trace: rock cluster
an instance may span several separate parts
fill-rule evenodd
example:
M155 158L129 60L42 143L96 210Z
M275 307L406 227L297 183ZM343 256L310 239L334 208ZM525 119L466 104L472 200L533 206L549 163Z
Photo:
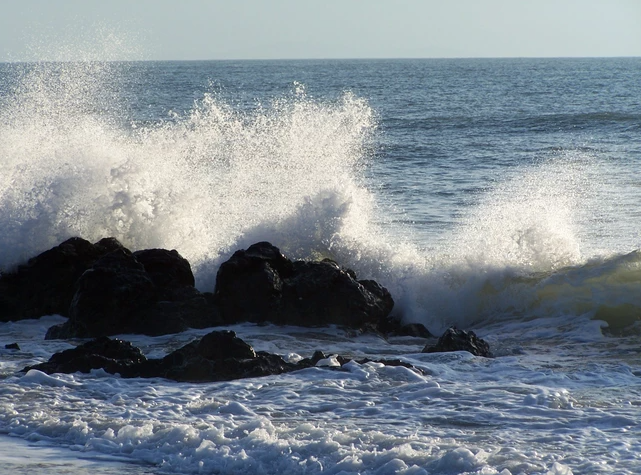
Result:
M148 359L128 342L107 338L115 334L139 333L153 336L179 332L189 328L205 328L241 322L271 323L304 326L338 325L356 330L372 330L388 335L406 335L425 338L433 337L422 324L401 325L398 319L390 317L394 302L388 290L371 280L358 280L355 273L331 260L316 261L291 261L269 242L260 242L236 252L220 267L213 292L200 292L194 286L195 281L189 262L175 250L151 249L131 252L114 238L103 239L94 244L80 238L72 238L33 258L13 271L0 275L0 321L35 318L48 314L58 314L69 317L67 321L48 330L46 338L95 338L75 348L54 354L49 361L24 370L36 369L49 373L88 372L98 368L125 377L161 377L179 381L217 381L284 373L329 361L339 367L349 360L340 356L327 357L321 351L295 364L287 362L277 355L256 351L230 331L215 331L159 359ZM490 356L489 345L473 333L449 328L435 346L425 346L424 352L465 350L480 356ZM381 360L384 364L412 366L399 360Z
M89 338L127 333L142 333L152 336L183 331L188 327L203 328L246 321L309 326L336 324L354 328L400 328L400 324L388 318L394 303L388 291L373 280L357 280L355 273L330 260L318 261L292 261L283 255L278 248L266 242L260 242L237 252L219 268L214 292L199 292L194 286L194 278L189 262L175 250L153 249L131 252L114 238L106 238L94 244L80 238L72 238L33 258L15 270L0 276L0 321L35 318L48 314L59 314L68 317L68 321L49 330L47 338Z
M315 366L328 357L320 351L315 352L313 356L294 363L287 362L279 356L265 352L255 352L251 346L238 337L231 331L213 331L200 339L191 342L161 359L147 359L139 349L124 341L102 337L83 344L77 347L54 354L47 362L24 368L23 371L38 370L47 373L88 373L92 370L101 369L112 374L118 374L123 378L142 377L160 377L176 381L191 382L213 382L280 374ZM421 370L399 360L381 360L377 362L388 365L409 367L421 375ZM336 359L341 366L351 360L339 355ZM360 360L361 364L371 360Z

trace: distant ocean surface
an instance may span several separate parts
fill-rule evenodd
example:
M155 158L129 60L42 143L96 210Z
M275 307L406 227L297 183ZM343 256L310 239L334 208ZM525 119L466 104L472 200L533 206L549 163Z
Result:
M156 247L178 250L192 265L199 289L212 292L217 268L237 249L268 240L292 258L331 258L388 287L395 301L394 314L408 322L422 322L436 335L451 325L473 330L490 343L495 359L477 358L465 352L422 354L424 339L357 334L336 327L308 329L245 324L229 327L254 347L290 358L320 351L358 357L398 357L424 370L424 377L402 367L352 363L343 371L314 368L285 375L221 383L191 384L139 379L127 380L102 372L68 375L23 374L18 371L78 342L43 340L47 327L63 321L60 315L0 324L0 473L49 474L458 474L639 474L641 470L641 59L506 59L14 63L0 64L0 268L6 270L74 235L93 241L112 235L132 250ZM208 331L194 330L161 337L122 335L152 357L161 356ZM3 349L16 341L22 350Z

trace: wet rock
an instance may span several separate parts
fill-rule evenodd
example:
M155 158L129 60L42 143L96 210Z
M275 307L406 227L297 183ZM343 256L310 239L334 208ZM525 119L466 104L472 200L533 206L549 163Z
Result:
M222 381L278 374L296 369L295 365L285 362L280 356L262 352L256 353L253 348L230 331L215 331L182 347L161 359L146 359L139 349L126 342L105 337L93 340L77 347L55 354L45 363L25 368L25 372L31 369L35 369L48 373L71 373L78 372L87 373L94 369L101 368L112 374L119 374L123 377L161 377L177 381Z
M95 369L102 369L112 374L120 374L126 377L130 375L133 368L139 366L147 360L138 348L127 342L106 337L102 337L83 344L75 348L62 351L53 355L47 362L28 367L23 370L36 369L49 374L58 373L73 373L78 372L87 373Z
M440 337L436 345L432 346L426 345L422 352L426 353L458 351L467 351L477 356L491 357L490 347L488 343L482 339L478 338L473 331L466 331L451 327Z
M422 324L418 323L402 324L400 320L392 318L387 318L380 324L378 329L386 336L408 336L422 338L434 338L435 336Z
M220 324L221 320L211 297L200 293L193 287L194 279L188 262L175 251L155 249L133 253L123 247L99 258L91 268L84 272L75 285L75 293L69 307L69 320L63 324L50 328L45 339L82 338L129 333L143 334L154 336L184 331L188 328L203 328Z
M123 246L113 238L104 239L94 244L78 237L74 237L49 250L42 253L10 272L4 273L0 276L0 321L7 321L41 317L50 314L68 315L69 308L75 292L74 285L81 275L100 257Z
M158 289L160 299L168 301L185 300L195 289L195 280L189 262L179 254L176 250L154 249L149 249L134 252L133 254L137 261L143 265L144 269L149 277Z
M206 335L199 340L194 341L171 353L162 359L150 363L141 369L141 376L154 375L178 381L219 381L277 374L293 370L294 366L287 363L279 356L266 353L256 353L251 346L235 335L234 331L215 331Z
M223 381L280 374L311 367L329 358L321 351L316 351L311 358L307 358L295 364L287 362L278 355L262 352L255 352L253 348L231 331L214 331L197 340L191 342L160 359L146 359L139 349L124 341L104 337L93 340L74 348L54 354L47 362L24 368L23 373L33 369L49 373L87 373L100 368L112 374L120 374L123 378L142 377L160 377L176 381L195 382L206 382ZM421 372L407 363L397 360L379 360L384 364L411 368L421 375ZM351 360L339 355L331 355L341 366ZM364 359L360 365L372 360ZM340 366L329 369L341 370Z
M103 256L89 270L85 271L75 286L76 291L69 309L69 320L66 325L74 337L94 337L124 333L145 333L146 322L138 318L141 312L155 304L159 299L159 292L144 267L129 250L123 248ZM47 334L49 339L53 334Z
M5 345L5 349L12 350L18 350L19 352L20 348L19 345L16 343L10 343L12 344L7 344Z
M327 259L320 262L295 262L293 275L284 281L280 310L276 323L282 323L306 326L317 326L331 324L344 325L353 328L361 327L369 323L377 323L387 317L393 306L393 301L388 291L373 281L357 281L353 271L340 267L336 262Z
M387 290L372 280L358 281L353 271L343 268L333 261L327 259L320 262L291 261L281 253L278 248L264 241L253 245L246 250L237 251L229 260L221 265L217 277L214 296L224 320L229 323L242 321L261 322L269 321L274 323L307 326L334 324L356 327L379 323L390 313L394 304L391 296Z
M248 321L255 322L274 321L278 316L283 283L282 279L292 274L292 262L281 253L279 249L266 242L260 242L251 246L246 250L236 251L229 260L223 263L218 270L214 295L224 320L228 322Z

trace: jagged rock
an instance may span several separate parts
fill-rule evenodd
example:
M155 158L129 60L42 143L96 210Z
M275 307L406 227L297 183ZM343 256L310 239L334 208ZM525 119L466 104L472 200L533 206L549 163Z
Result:
M139 366L147 360L140 350L127 342L106 337L102 337L83 344L77 347L54 354L47 362L27 368L23 370L36 369L50 374L55 373L73 373L77 372L88 373L92 370L101 368L112 374L120 373L125 377L130 374L132 367Z
M318 262L292 262L270 243L261 242L236 252L218 271L215 294L201 293L194 287L194 277L188 262L176 250L150 249L132 253L113 238L105 238L94 245L80 238L72 238L34 258L13 272L0 276L0 320L34 318L54 313L70 317L66 323L50 328L45 338L81 338L130 333L157 335L182 331L189 327L205 327L241 321L262 322L308 326L335 324L356 328L377 328L392 310L393 300L387 290L372 280L357 280L355 273L330 260Z
M467 351L477 356L491 357L489 344L482 339L478 338L473 331L466 331L460 330L452 326L441 336L435 346L426 345L422 352L427 353L457 351Z
M279 249L266 242L260 242L251 246L246 250L236 251L229 260L223 263L218 270L214 295L224 320L228 322L247 321L256 322L275 321L278 316L283 283L282 279L292 274L292 262L281 253Z
M54 354L47 362L26 368L22 371L34 369L49 373L69 373L80 372L87 373L94 369L101 368L112 374L117 373L126 378L135 377L161 377L178 381L221 381L283 373L296 369L295 365L286 362L279 356L263 352L255 353L252 347L239 338L231 331L215 331L182 347L161 359L148 359L135 347L129 343L104 337L91 341L77 347Z
M68 315L69 307L75 292L74 285L78 278L102 256L123 246L113 238L103 239L95 244L80 238L76 237L67 240L59 245L32 258L25 264L19 266L11 272L3 273L0 277L0 321L5 321L35 318L50 314Z
M154 336L185 331L188 327L203 328L222 323L211 297L200 293L193 287L194 279L188 262L175 251L156 249L132 253L124 247L100 258L78 280L75 286L76 291L70 305L68 322L49 328L45 339L94 337L127 333L136 333Z
M94 337L124 333L144 333L145 329L137 315L144 310L154 305L159 300L159 292L143 266L128 250L123 248L103 256L88 270L78 280L75 294L70 306L68 327L76 329L75 337Z
M357 327L378 323L387 317L393 306L393 299L387 290L371 280L358 281L353 271L341 267L335 262L327 259L320 262L292 262L283 255L278 248L265 241L253 245L246 250L237 251L229 260L221 265L217 277L214 296L224 320L229 323L241 321L261 322L270 321L275 323L308 326L335 324Z
M284 281L280 310L277 322L307 326L338 324L354 328L370 323L377 323L387 317L393 306L393 301L388 291L372 281L356 281L353 271L341 268L336 262L327 259L320 262L294 262L294 274Z
M134 252L133 254L137 261L141 263L149 277L156 286L160 294L160 299L168 301L185 300L190 294L194 296L195 287L195 280L189 262L179 254L176 250L154 249L149 249Z
M19 352L20 348L19 345L16 343L10 343L12 344L7 344L5 345L5 349L12 350L18 350Z

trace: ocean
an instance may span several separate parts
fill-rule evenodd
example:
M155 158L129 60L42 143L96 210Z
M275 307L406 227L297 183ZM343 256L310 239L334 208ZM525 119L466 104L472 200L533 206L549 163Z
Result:
M191 262L199 290L213 292L216 270L235 250L268 240L293 259L331 258L388 288L395 301L393 314L407 322L419 322L438 336L451 325L474 332L489 343L495 358L476 357L466 352L422 353L425 339L354 332L341 327L314 328L245 324L228 327L254 347L294 360L317 351L360 358L400 358L424 372L372 363L349 363L339 371L318 367L278 376L219 383L178 383L160 379L123 379L100 370L87 374L20 373L23 367L47 360L54 352L77 345L79 341L44 341L46 329L65 320L58 315L0 324L0 473L59 474L483 474L636 474L641 472L641 177L641 58L483 59L8 63L0 64L0 268L6 270L74 235L94 242L111 235L133 250L157 247L177 250ZM158 337L119 335L140 347L148 357L159 357L210 331L205 329ZM21 350L4 349L17 342Z

